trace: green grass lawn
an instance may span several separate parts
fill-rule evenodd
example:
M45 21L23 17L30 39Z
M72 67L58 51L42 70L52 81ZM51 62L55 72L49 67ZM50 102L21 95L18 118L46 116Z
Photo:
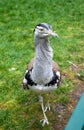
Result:
M58 63L63 74L68 75L65 79L64 77L60 88L52 94L52 98L50 101L52 106L54 107L53 101L55 103L66 105L69 100L68 94L71 90L75 88L80 81L77 78L75 73L70 69L70 65L68 61L70 61L79 66L79 68L83 66L84 50L84 13L84 1L82 0L40 0L0 0L0 130L42 130L40 129L47 130L54 130L54 126L56 117L54 113L48 113L48 117L50 122L50 125L43 128L42 127L39 121L43 117L41 109L36 94L30 91L24 91L21 85L25 70L27 65L31 59L34 55L33 31L35 25L42 22L46 22L52 25L54 31L56 31L59 36L59 39L50 38L52 47L54 51L54 60ZM81 68L79 73L83 75L84 72Z

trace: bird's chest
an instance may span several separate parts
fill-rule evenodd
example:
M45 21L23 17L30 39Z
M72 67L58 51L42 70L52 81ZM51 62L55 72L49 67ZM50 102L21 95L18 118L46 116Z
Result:
M31 77L33 80L35 82L39 84L44 84L48 83L51 79L53 75L52 68L52 66L48 64L44 64L42 63L40 64L36 64L38 65L34 68L36 69L33 69L31 73Z

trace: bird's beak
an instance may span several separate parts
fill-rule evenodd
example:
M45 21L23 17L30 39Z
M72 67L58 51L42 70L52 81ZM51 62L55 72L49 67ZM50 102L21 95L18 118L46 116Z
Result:
M56 37L58 37L58 34L54 32L51 30L49 30L49 35Z

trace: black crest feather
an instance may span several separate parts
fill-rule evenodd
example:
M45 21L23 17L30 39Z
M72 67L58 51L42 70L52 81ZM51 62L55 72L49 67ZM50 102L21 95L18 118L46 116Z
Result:
M49 24L45 23L41 23L37 25L36 25L33 31L34 32L36 27L39 26L46 28L47 30L51 28L51 26Z

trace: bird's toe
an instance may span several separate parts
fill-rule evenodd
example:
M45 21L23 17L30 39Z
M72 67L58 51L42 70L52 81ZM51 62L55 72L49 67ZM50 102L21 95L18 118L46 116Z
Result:
M46 112L48 109L50 112L50 106L49 101L45 106L44 111Z
M46 125L45 124L49 125L49 122L47 118L42 119L40 122L42 122L42 126Z

